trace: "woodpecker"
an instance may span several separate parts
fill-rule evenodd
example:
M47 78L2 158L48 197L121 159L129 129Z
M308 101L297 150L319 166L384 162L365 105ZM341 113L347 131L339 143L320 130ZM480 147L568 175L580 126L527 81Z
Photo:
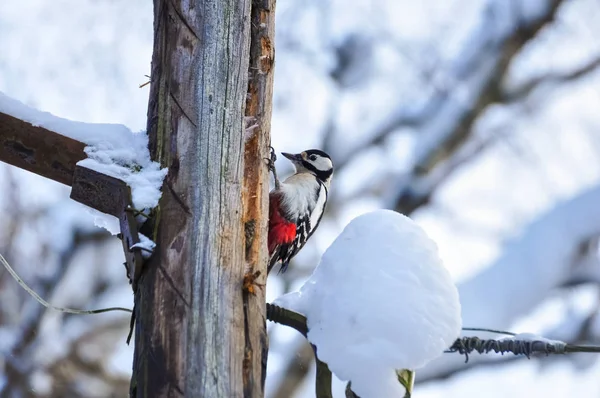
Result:
M291 161L295 168L295 173L282 182L278 180L274 165L275 155L272 151L270 166L275 182L275 187L270 193L268 245L270 259L268 267L268 274L278 261L281 261L281 267L279 272L285 272L291 259L297 254L318 227L326 206L330 184L333 173L333 166L330 156L321 150L312 149L296 154L282 153L282 155Z

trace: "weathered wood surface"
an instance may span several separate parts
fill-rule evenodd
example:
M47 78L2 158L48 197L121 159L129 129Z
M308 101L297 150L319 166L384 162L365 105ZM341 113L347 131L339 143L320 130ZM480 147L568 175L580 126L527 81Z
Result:
M131 395L138 397L262 397L266 356L265 307L264 290L255 285L254 295L243 289L244 275L263 270L256 282L264 283L266 264L267 172L261 157L266 157L270 114L270 102L272 75L263 78L252 113L261 127L246 135L243 122L248 88L251 2L238 0L155 0L155 44L152 62L148 125L151 155L170 170L164 184L154 237L158 245L140 280L136 300L137 323Z
M245 325L247 329L246 340L246 358L244 364L244 397L264 396L264 389L268 344L266 332L266 319L265 290L258 287L266 283L268 255L266 248L267 240L269 175L265 166L265 160L269 155L274 68L275 0L262 0L253 2L251 17L251 40L248 91L245 111L247 123L250 127L246 133L244 151L243 205L246 241L246 251L245 258L248 269L247 276L258 275L253 295L245 292L244 297Z
M87 157L84 152L85 144L54 132L0 112L0 160L7 163L61 183L70 186L72 182L76 163Z

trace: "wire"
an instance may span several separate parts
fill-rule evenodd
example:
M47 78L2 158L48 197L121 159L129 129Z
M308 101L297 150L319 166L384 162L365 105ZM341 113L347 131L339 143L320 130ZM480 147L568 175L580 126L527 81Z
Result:
M496 330L494 329L481 328L475 327L463 327L462 330L465 331L480 331L507 335L512 336L516 336L517 334L512 332Z
M0 261L6 269L22 288L26 291L41 304L45 307L54 310L72 314L96 314L113 311L121 311L125 312L132 313L132 310L126 308L120 307L112 307L93 310L82 310L76 309L66 308L55 306L49 303L42 298L22 280L1 254L0 255Z

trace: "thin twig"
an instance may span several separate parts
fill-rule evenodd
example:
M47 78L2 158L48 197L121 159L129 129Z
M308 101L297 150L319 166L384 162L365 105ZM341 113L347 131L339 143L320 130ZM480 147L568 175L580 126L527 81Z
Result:
M93 310L83 310L59 307L53 305L49 303L42 298L21 279L18 275L1 254L0 255L0 262L20 286L26 291L41 304L45 307L51 309L67 313L76 314L95 314L113 311L121 311L130 313L133 312L129 309L121 307L115 307L105 308Z

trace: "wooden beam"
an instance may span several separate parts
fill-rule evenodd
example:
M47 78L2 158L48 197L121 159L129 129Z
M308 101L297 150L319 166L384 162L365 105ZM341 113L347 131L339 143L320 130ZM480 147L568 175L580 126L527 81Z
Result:
M7 114L0 113L0 161L13 165L66 185L71 186L75 169L76 163L85 158L84 148L86 144L41 127L36 126Z
M138 229L132 209L130 188L124 181L75 164L87 157L84 151L86 145L81 142L0 112L0 160L9 164L72 187L71 198L85 205L107 214L119 217L124 252L129 277L135 289L137 279L141 273L142 257L138 250L129 249L139 241Z

